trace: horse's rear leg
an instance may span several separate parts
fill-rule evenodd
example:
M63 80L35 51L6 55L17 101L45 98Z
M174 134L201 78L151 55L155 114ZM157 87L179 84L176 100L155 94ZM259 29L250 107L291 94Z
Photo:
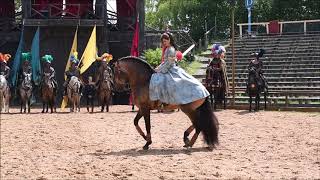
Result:
M51 100L49 101L50 107L50 113L53 113L53 101Z
M188 147L190 145L190 141L188 137L193 130L194 130L194 126L192 124L184 133L184 135L183 140L185 144L184 147Z
M227 95L223 94L223 99L224 107L224 111L226 108L226 96Z
M192 147L196 141L200 133L200 132L201 131L196 129L196 131L192 138L191 137L191 141L189 143L189 147Z
M91 111L93 114L94 110L94 99L93 98L89 99L91 100Z
M146 140L146 137L144 133L140 127L138 123L142 116L139 110L135 118L134 119L134 124L136 128L136 129L141 136Z
M249 95L249 110L251 113L252 109L252 97L253 96Z
M104 112L105 105L104 98L101 100L101 112Z
M45 111L45 101L43 101L43 108L42 113L46 112Z
M264 108L266 111L267 107L267 102L266 104L267 100L267 94L268 93L264 92Z
M146 110L144 113L145 125L147 134L146 137L146 141L147 141L143 148L144 150L148 150L149 149L149 145L151 145L152 144L151 133L150 115L150 110Z
M260 102L260 98L259 93L255 98L255 111L259 111L260 107L259 108Z
M108 97L106 100L106 111L109 112L109 102L110 102Z
M8 114L9 112L10 98L10 94L9 97L6 98L6 105L5 110Z
M87 112L90 112L89 107L89 99L91 98L87 97Z
M28 113L30 113L30 103L31 105L30 101L30 97L28 100Z
M20 113L22 113L23 103L22 99L20 102L20 108L21 106L20 110Z

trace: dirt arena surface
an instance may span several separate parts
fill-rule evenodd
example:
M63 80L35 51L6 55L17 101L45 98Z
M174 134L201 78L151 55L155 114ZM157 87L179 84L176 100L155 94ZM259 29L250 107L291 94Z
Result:
M41 114L39 109L32 109L32 114L16 114L17 109L11 109L12 115L1 114L1 180L10 179L251 179L320 179L320 113L281 112L273 111L250 113L240 110L227 110L216 112L220 123L220 144L212 152L206 149L201 136L191 150L183 148L182 136L186 128L190 125L190 121L182 112L168 113L152 113L151 118L153 143L150 150L144 152L141 147L146 143L138 134L133 124L134 113L130 112L131 106L111 106L109 113L86 113L84 107L81 113L77 114L71 113ZM144 121L140 120L140 125L144 128Z

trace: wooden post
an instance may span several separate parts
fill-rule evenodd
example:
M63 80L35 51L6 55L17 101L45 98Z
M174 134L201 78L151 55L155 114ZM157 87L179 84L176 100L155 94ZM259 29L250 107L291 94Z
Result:
M234 19L235 7L233 3L231 16L232 22L232 26L231 24L232 30L232 105L234 108L235 104L235 64L236 64L235 60L235 56L234 41L235 43L234 38L235 34L234 29Z
M304 34L306 34L307 30L307 23L308 22L304 21Z
M289 105L288 94L286 92L285 97L285 106L288 107Z
M23 19L26 19L30 17L31 15L31 10L32 6L31 5L31 1L29 0L23 0L21 1L22 5L23 17Z
M239 35L241 39L242 37L242 25L240 23L239 27L239 31L240 35Z

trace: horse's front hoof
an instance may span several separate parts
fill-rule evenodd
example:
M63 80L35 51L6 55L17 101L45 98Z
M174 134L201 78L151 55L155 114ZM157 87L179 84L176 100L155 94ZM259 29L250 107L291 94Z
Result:
M183 147L188 149L192 147L190 144L185 144Z
M152 142L151 140L150 142L148 142L143 146L143 150L148 150L149 149L149 145L153 143Z
M187 138L184 138L184 143L185 145L183 146L189 146L190 142L191 141Z
M213 151L215 147L214 145L210 145L206 148L210 151Z

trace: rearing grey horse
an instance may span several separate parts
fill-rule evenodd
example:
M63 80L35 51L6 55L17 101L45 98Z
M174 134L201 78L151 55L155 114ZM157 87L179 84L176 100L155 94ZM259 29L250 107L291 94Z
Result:
M4 109L4 112L9 113L9 106L10 92L9 85L5 77L6 76L0 75L0 114L2 113L2 109Z
M24 78L20 86L19 91L20 91L21 105L20 113L22 113L22 108L24 108L24 113L26 113L26 108L28 108L28 113L30 113L30 101L32 93L32 87L33 89L32 82L31 73L27 73L23 72Z

